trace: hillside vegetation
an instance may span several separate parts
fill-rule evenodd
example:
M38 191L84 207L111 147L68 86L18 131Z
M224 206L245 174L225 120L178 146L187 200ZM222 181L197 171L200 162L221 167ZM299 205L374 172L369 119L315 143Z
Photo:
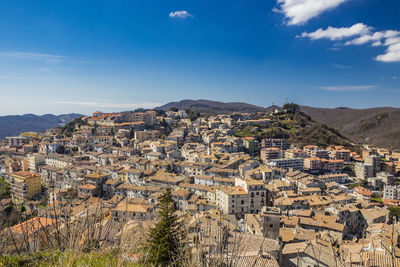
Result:
M219 114L239 112L267 112L271 108L266 108L245 103L239 102L231 102L227 103L215 101L207 100L183 100L178 102L171 102L157 108L155 109L162 110L169 110L173 108L180 109L190 109L204 113Z
M355 142L360 143L368 143L391 149L400 149L400 109L392 108L381 108L361 109L339 108L333 109L321 108L317 108L302 106L301 110L317 121L336 129L343 135Z
M269 126L250 126L242 127L236 131L236 135L240 137L244 137L248 136L255 137L260 140L264 138L287 138L291 143L301 147L308 145L315 145L324 146L335 145L352 146L352 142L348 139L342 136L338 131L323 124L321 124L315 121L309 116L297 110L293 110L288 113L279 113L274 115L268 116L273 123Z

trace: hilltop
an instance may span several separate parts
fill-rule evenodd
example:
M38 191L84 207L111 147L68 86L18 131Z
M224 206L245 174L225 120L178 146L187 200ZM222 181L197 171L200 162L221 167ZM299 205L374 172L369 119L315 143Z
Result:
M306 145L312 145L327 146L334 145L353 146L352 141L342 135L336 130L318 122L306 114L298 111L291 113L278 113L268 117L271 119L272 124L269 126L261 127L248 126L240 128L236 131L236 135L240 137L247 137L245 136L255 137L260 140L263 138L286 138L292 143L302 147Z
M222 102L207 100L183 100L178 102L171 102L156 108L156 109L161 110L170 110L171 108L182 109L190 109L198 111L198 112L216 114L232 113L237 112L269 112L269 111L280 107L270 107L266 108L246 103L240 102Z
M332 109L326 108L318 108L305 106L301 106L301 110L317 121L336 129L344 136L358 143L367 143L374 144L378 146L385 147L392 149L400 149L400 109L388 107L361 109L344 108L344 107Z
M72 113L71 114L53 115L54 114L38 115L30 114L20 115L16 115L0 116L0 140L7 136L12 136L17 135L22 132L31 132L29 131L37 132L41 132L55 127L62 126L74 119L84 115Z

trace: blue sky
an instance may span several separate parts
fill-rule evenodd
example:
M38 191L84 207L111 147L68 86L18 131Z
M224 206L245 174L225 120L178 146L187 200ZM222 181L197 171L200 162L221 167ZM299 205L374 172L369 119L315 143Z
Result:
M241 101L263 106L284 103L286 95L292 101L300 104L323 107L345 106L359 108L381 106L399 106L400 89L400 2L396 0L291 0L150 1L121 0L97 1L11 1L3 0L0 4L0 115L31 113L65 113L72 112L89 113L96 110L113 111L132 109L139 107L149 108L171 101L186 99L209 99L223 101Z

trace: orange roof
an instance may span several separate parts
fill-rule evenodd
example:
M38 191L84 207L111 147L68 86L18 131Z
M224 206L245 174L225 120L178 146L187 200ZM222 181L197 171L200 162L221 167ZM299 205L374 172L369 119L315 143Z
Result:
M399 205L399 200L385 199L383 199L383 204L386 206L391 206L398 207Z
M355 186L354 191L364 196L372 196L372 192L368 191L366 188L359 186L357 187L356 188Z
M87 189L92 190L96 188L97 187L91 184L85 184L80 186L79 185L79 189Z
M56 223L56 220L54 219L49 218L45 217L36 217L31 219L14 226L11 229L12 232L18 234L27 234L29 235L36 231L43 229L47 227Z
M26 171L20 171L16 172L13 174L27 178L38 176L40 175L38 174Z

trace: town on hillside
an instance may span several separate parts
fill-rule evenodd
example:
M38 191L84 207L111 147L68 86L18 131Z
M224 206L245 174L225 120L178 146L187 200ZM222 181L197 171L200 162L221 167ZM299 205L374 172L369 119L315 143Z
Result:
M159 219L160 198L169 191L174 201L174 213L185 228L187 242L193 260L222 263L214 266L400 266L400 203L400 152L378 147L371 144L355 144L335 134L333 129L305 124L313 118L304 119L300 128L294 127L298 110L287 104L286 109L269 112L218 114L201 114L191 110L148 110L114 113L95 112L90 116L75 119L64 126L50 129L43 133L30 132L5 138L0 145L0 254L21 251L33 252L65 246L89 248L94 245L98 248L119 247L125 259L135 263L147 255L138 249ZM314 127L313 140L298 130Z

